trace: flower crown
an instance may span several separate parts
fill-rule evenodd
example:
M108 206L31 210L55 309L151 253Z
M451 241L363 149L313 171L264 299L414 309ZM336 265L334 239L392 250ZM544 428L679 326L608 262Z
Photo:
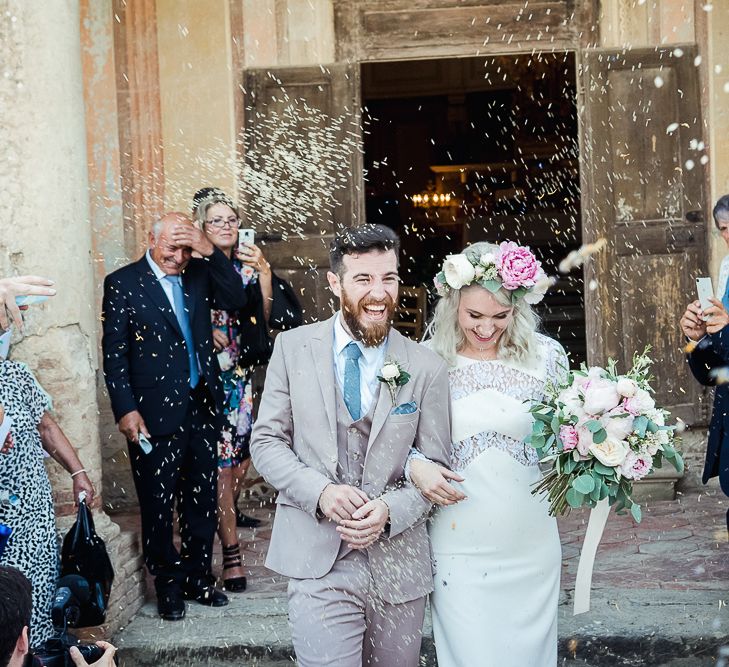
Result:
M520 246L513 242L502 242L497 251L484 254L477 259L472 259L464 253L447 256L440 271L434 278L435 289L440 296L444 296L452 289L458 290L474 283L494 293L503 288L511 292L512 303L521 297L529 304L539 303L543 298L549 285L549 280L540 263L528 247Z

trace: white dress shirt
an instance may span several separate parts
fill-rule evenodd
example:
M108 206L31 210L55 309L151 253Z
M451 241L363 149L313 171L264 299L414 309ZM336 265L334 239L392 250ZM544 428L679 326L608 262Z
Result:
M367 414L377 393L379 382L377 378L384 363L387 339L378 347L368 347L359 341L354 341L359 347L363 354L358 360L360 372L361 415ZM344 350L349 343L354 340L344 328L341 319L341 310L336 317L334 325L333 348L335 371L340 391L345 392L343 387L346 357Z
M177 315L174 302L173 290L173 286L171 282L165 279L166 274L163 271L152 258L149 249L146 253L146 258L150 266L167 297L173 312ZM182 277L180 276L181 286L182 284Z
M146 253L146 258L150 266L169 301L171 308L177 318L177 312L175 308L173 290L173 285L171 281L165 279L166 274L161 269L152 258L149 249ZM195 355L198 363L198 370L202 378L202 367L198 354ZM181 285L184 289L184 284L182 281L182 276L179 276Z

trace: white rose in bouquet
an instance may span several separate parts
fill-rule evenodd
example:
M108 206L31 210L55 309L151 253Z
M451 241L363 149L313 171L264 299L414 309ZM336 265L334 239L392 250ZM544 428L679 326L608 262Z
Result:
M625 399L624 404L625 409L634 415L647 414L655 409L655 402L649 393L645 390L639 388L633 397Z
M395 380L400 374L400 370L396 363L386 363L381 370L381 377L386 381Z
M564 404L564 414L568 415L574 415L580 417L584 416L583 402L578 389L574 385L566 388L557 396L557 401Z
M652 469L652 457L646 453L635 454L632 450L628 452L620 466L620 473L627 478L631 480L639 480L646 476Z
M659 409L655 409L650 411L649 411L647 415L650 420L654 422L658 426L665 426L665 416L663 411Z
M443 265L443 271L447 284L454 289L459 289L473 281L475 274L475 268L464 254L457 254L455 255L449 255L446 259Z
M616 383L606 378L599 377L588 382L583 389L584 395L584 409L588 414L599 415L609 411L616 407L621 400L616 388Z
M609 467L615 467L622 464L630 450L626 442L608 438L601 443L597 444L593 443L588 451L600 462Z
M602 416L599 420L606 431L609 439L621 441L626 439L633 431L633 427L634 417L630 414L619 408L615 408L608 413Z
M626 377L622 376L618 378L617 385L617 390L619 394L623 397L628 398L633 397L636 393L638 389L637 383L633 380Z

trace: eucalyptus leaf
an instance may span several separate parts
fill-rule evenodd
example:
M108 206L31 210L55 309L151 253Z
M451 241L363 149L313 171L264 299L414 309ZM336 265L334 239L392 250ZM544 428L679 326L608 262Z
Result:
M502 285L501 281L495 280L485 280L481 281L481 285L488 290L493 293L497 293L501 289Z
M564 473L568 474L574 471L577 465L577 461L571 456L564 461L563 465L563 469Z
M637 523L640 523L642 518L642 513L640 505L634 503L630 508L630 512L632 516Z
M587 474L583 474L573 479L571 486L578 492L584 495L590 494L595 489L595 480L588 472Z
M592 433L594 433L602 428L601 423L597 420L589 420L585 423L585 427Z
M641 415L636 417L633 423L634 432L641 438L645 437L646 430L648 425L648 419L645 415Z
M599 444L603 442L607 439L607 432L603 428L593 433L593 441L595 444Z
M570 507L574 508L578 508L582 506L584 502L584 495L580 493L573 488L570 488L566 493L565 498L570 506Z
M613 475L614 469L610 467L605 465L598 461L596 461L593 466L593 470L602 475Z

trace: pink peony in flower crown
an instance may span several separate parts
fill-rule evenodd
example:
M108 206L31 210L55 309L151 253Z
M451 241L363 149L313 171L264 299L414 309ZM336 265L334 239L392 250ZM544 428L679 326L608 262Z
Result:
M528 247L520 246L513 242L502 242L496 252L482 254L475 263L464 253L446 256L442 269L434 278L435 288L440 296L444 296L452 289L457 290L475 283L495 294L502 288L511 292L512 303L522 296L529 305L539 303L543 298L549 285L549 280L540 263Z

